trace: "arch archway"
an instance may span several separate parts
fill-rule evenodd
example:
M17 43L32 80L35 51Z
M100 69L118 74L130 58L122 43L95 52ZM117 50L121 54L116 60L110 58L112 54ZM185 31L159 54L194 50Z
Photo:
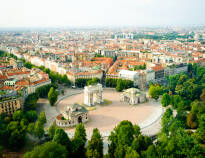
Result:
M82 123L82 117L80 115L78 118L78 123Z

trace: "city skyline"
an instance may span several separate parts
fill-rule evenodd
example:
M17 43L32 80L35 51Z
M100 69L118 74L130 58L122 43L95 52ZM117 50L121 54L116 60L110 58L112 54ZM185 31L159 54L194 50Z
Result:
M38 0L22 0L14 1L10 0L4 1L1 0L0 13L0 28L27 27L78 27L97 26L95 27L104 26L114 27L119 26L184 26L201 25L205 24L205 20L199 18L204 14L205 6L205 2L201 0L179 0L181 1L173 0L166 0L168 1L160 0L129 0L125 1L119 0L114 0L110 1L106 0L102 1L90 0L86 1L80 0L73 1L59 0L54 0L50 1L46 0L42 1Z

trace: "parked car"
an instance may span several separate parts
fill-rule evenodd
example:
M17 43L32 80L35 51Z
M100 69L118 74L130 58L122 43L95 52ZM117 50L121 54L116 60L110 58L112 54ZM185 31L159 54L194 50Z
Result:
M73 89L77 88L75 87L77 86L72 86Z

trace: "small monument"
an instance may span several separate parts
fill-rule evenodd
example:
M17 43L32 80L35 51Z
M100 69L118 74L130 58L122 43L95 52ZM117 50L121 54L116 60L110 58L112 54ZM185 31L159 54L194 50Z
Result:
M84 107L76 103L71 106L67 106L67 110L65 111L61 114L56 117L56 125L60 127L69 127L74 126L80 123L83 123L88 121L88 110Z
M100 104L103 103L102 94L103 89L102 88L102 84L99 84L95 85L91 85L84 87L84 104L88 106L92 106L96 104L96 103Z
M134 88L130 88L126 90L121 94L121 101L126 102L132 105L133 105L145 102L147 100L146 95L146 94L142 92L138 89Z

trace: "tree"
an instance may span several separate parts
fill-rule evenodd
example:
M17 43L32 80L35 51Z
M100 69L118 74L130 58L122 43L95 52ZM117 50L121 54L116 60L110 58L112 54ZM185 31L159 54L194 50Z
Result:
M93 133L91 138L92 139L88 141L88 144L86 154L87 158L103 158L103 143L102 136L101 136L99 131L96 127L94 130L93 128Z
M171 108L167 108L169 109L166 109L165 113L163 114L161 123L162 125L162 129L161 129L163 133L165 133L167 136L169 133L169 128L171 124L171 122L172 122L174 118L173 117L173 110Z
M199 122L199 127L198 127L196 132L195 135L195 136L199 143L204 144L205 144L205 114L202 114L200 119Z
M80 88L85 87L87 84L89 80L90 80L92 79L79 78L75 80L75 85Z
M108 152L111 158L118 157L124 157L127 149L124 147L131 145L133 140L136 133L136 132L131 122L124 120L126 121L121 121L119 125L113 130L108 138L109 143L110 142L108 147Z
M121 80L123 79L118 79L117 81L117 85L116 90L118 91L122 91L123 90L125 86L123 81Z
M53 106L56 102L58 98L58 94L56 90L55 92L55 89L52 87L51 87L48 94L48 99L50 103L50 105L52 105Z
M22 131L18 129L16 129L12 131L9 137L9 144L11 148L19 148L23 146L25 142L26 138L26 136L25 131Z
M34 123L29 123L28 127L27 128L28 133L33 134L34 127L35 127Z
M36 111L32 110L28 111L27 111L25 115L29 122L35 122L37 120L38 116Z
M150 85L149 90L149 95L154 99L157 101L161 93L162 89L159 85L153 86L155 85Z
M140 155L135 151L137 150L134 150L130 147L128 147L128 149L125 155L125 158L140 158Z
M66 74L65 73L62 77L62 80L64 84L65 82L66 86L70 86L71 84L70 80L68 79Z
M186 122L187 116L187 112L183 110L179 109L177 109L177 112L176 119L181 122L181 126L184 128L188 127L187 126Z
M177 108L180 102L182 102L182 97L179 95L174 95L170 97L171 101L170 100L171 105L175 108Z
M75 131L74 138L71 144L72 156L73 157L78 158L85 157L85 145L86 141L87 141L85 128L83 124L81 123L77 125Z
M155 158L159 157L157 151L157 150L154 145L150 145L147 150L142 152L142 157L147 158Z
M40 87L36 89L36 93L40 96L38 97L47 98L48 97L48 93L50 89L52 86L50 83L49 85L45 85Z
M68 152L65 147L61 145L54 142L47 142L43 144L44 145L36 146L31 152L27 152L24 156L23 158L67 158L68 154Z
M52 138L53 140L53 138L55 134L55 130L58 128L54 125L52 125L49 127L48 134L51 140Z
M26 68L30 69L34 66L29 62L25 62L24 65Z
M124 158L127 150L127 147L125 145L119 144L116 148L114 153L114 157L117 158Z
M29 94L26 99L24 103L24 111L35 110L36 110L37 102L38 98L38 94L36 93L31 93L33 94Z
M39 116L38 120L42 125L46 123L47 121L46 117L45 112L41 112Z
M111 87L116 88L118 79L108 78L106 78L105 81L106 87Z
M178 80L177 85L178 85L182 84L188 80L188 76L186 74L182 74L182 76L181 74Z
M42 138L44 134L44 130L43 126L41 122L37 121L35 124L34 131L34 135L40 139Z
M61 90L61 92L64 96L64 90Z
M80 138L77 138L77 137L73 139L71 143L71 150L72 156L70 157L77 158L84 158L85 156L85 145L84 141Z
M204 88L200 96L200 100L204 102L205 102L205 90Z
M133 126L134 130L134 137L138 137L140 134L140 130L141 130L139 126L137 125L135 125Z
M145 136L144 136L140 134L139 136L134 139L132 143L131 148L141 155L143 151L147 150L147 149L151 144L152 146L152 141L149 137Z
M55 134L52 141L62 145L66 147L69 152L70 150L70 148L71 142L69 138L63 129L58 128L55 130Z
M96 84L100 82L100 79L98 78L94 78L91 80L87 81L87 85L91 85Z
M191 129L195 129L198 125L197 118L196 114L194 114L191 112L190 112L187 117L187 123L188 127L193 128Z
M122 91L123 89L127 89L133 87L133 81L129 80L126 80L118 79L117 82L116 90L118 91Z
M85 125L81 123L77 125L75 130L74 139L79 138L80 138L85 144L87 140L86 135L86 131L84 126Z
M4 147L0 146L0 157L2 157L3 153L3 148Z
M12 115L13 120L18 121L20 121L23 117L23 112L20 110L16 111L13 113L13 117Z
M172 92L174 92L178 82L180 76L177 74L178 75L173 75L169 77L169 87Z
M171 100L169 95L166 93L165 92L162 96L161 103L163 107L165 107L169 105Z
M181 85L177 85L175 90L177 91L175 92L186 100L190 100L194 101L195 99L199 99L201 92L202 92L201 87L200 85L195 83L196 82L195 79L190 79L188 80Z

